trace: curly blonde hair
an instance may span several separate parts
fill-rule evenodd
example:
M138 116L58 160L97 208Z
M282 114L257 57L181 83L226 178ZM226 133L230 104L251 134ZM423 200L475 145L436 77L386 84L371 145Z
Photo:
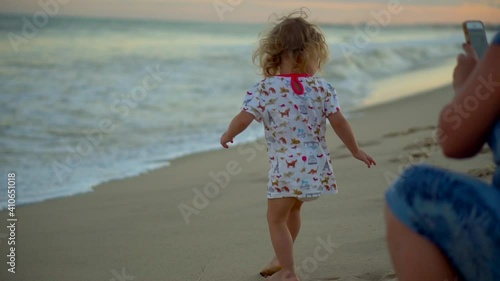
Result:
M312 24L307 21L308 14L304 9L300 9L282 17L277 17L275 24L271 30L265 33L260 34L259 46L255 51L253 55L253 60L262 70L264 76L268 77L280 74L280 64L284 58L289 58L293 64L293 72L307 73L306 69L309 64L317 61L317 66L320 72L329 59L329 53L325 38L320 29L317 25Z

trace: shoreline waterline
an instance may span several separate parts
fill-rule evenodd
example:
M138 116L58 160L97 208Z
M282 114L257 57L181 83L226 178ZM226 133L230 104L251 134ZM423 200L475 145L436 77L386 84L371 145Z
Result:
M201 157L205 154L216 153L220 153L224 150L215 139L215 143L213 148L185 154L175 157L162 160L156 160L149 163L151 166L135 173L121 177L117 177L88 186L87 191L79 192L72 194L45 198L41 200L19 204L20 207L44 202L54 200L77 196L91 192L95 192L95 190L104 186L112 182L130 179L145 175L163 169L167 169L176 165L176 162ZM348 119L356 119L369 117L363 113L364 111L371 110L381 107L386 107L396 103L422 95L426 95L444 88L451 88L451 84L446 84L434 88L409 94L382 102L364 105L350 111L346 113ZM229 149L237 149L241 146L250 145L262 141L264 137L255 137L255 138L238 143ZM5 208L0 208L0 211L5 210Z

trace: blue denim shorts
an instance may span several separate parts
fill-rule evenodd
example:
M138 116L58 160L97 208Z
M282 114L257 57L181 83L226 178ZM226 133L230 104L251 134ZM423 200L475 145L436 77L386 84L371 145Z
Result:
M395 181L386 194L386 200L389 207L397 218L404 224L417 233L427 238L440 248L464 280L471 281L489 281L500 280L500 189L484 182L464 175L425 165L418 165L408 169Z

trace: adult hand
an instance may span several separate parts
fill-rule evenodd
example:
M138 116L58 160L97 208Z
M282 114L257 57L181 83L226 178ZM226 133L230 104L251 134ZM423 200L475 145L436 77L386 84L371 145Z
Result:
M472 46L468 43L464 43L463 47L465 54L458 55L457 60L457 64L454 70L453 77L453 87L456 94L460 93L462 89L470 75L473 71L478 63L478 58L476 53Z

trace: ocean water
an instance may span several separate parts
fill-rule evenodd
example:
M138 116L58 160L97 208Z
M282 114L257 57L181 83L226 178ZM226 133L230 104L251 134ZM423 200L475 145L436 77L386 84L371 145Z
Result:
M24 204L91 191L93 186L106 181L136 175L158 167L169 165L169 160L185 155L218 148L219 137L234 114L238 112L246 90L260 79L257 68L251 63L251 54L256 45L258 33L266 26L246 24L200 23L69 18L52 18L30 38L15 46L11 43L12 33L21 36L23 25L22 16L1 15L0 20L0 170L6 183L8 171L17 173L17 204ZM322 75L336 86L344 111L356 108L373 99L377 84L400 75L410 76L413 71L432 71L450 63L459 51L463 36L459 27L415 26L382 28L378 34L362 38L360 33L363 27L324 25L323 29L331 49L332 59ZM253 140L263 135L263 129L253 124L249 130L236 139L239 143ZM6 191L0 194L0 209L6 206ZM379 89L376 102L381 102L395 97L381 95ZM426 84L425 75L419 75L419 79L411 83ZM450 73L440 79L446 82L450 80Z

